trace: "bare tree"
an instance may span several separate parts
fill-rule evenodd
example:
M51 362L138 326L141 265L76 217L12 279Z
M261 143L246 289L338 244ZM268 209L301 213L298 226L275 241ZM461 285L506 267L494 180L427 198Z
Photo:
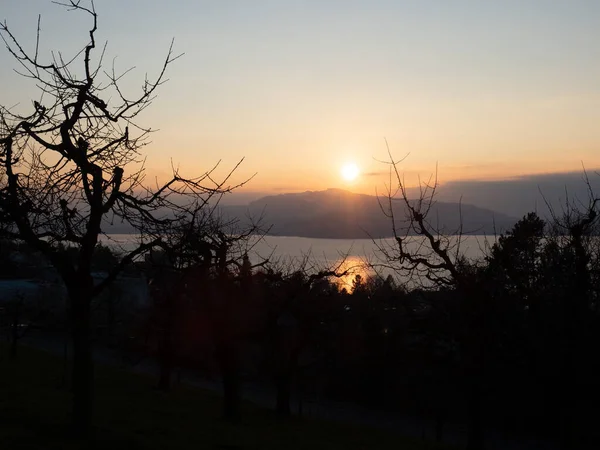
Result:
M425 182L420 182L418 198L410 199L399 165L403 160L394 160L388 146L390 181L383 196L379 197L381 211L390 219L394 238L391 242L385 240L375 241L380 260L373 265L395 271L403 281L425 289L442 288L453 292L461 299L461 330L456 330L460 351L465 384L469 418L468 449L479 450L484 447L482 421L482 384L487 331L485 326L486 312L485 293L480 289L475 274L475 264L467 260L461 252L461 245L464 232L461 224L457 230L442 230L435 217L431 217L438 185L437 173Z
M250 254L254 253L255 246L269 230L261 230L259 224L240 229L236 220L226 226L216 226L207 240L213 252L213 264L211 278L208 289L200 287L196 291L196 295L205 298L204 310L209 319L216 361L221 373L223 388L223 415L228 421L237 422L241 416L240 342L256 327L256 309L253 303L253 290L252 275L255 270L268 264L272 255L265 257L254 255L254 261L250 261Z
M241 399L238 360L238 341L247 334L254 324L252 318L257 312L250 301L252 296L252 271L269 263L270 256L253 255L252 262L249 256L268 231L262 227L260 218L246 225L235 219L227 220L211 210L197 215L187 223L183 223L164 237L161 251L150 254L148 260L152 281L154 305L153 324L158 343L158 352L160 367L159 389L166 390L170 388L171 374L176 364L177 351L189 336L185 336L180 325L184 318L200 314L210 330L216 361L221 373L223 384L224 418L234 422L239 419Z
M598 266L597 253L600 218L598 209L600 199L594 191L584 167L583 180L587 187L587 199L572 198L567 191L561 211L557 211L545 200L549 211L551 228L547 246L558 252L564 260L572 265L569 272L572 278L564 283L569 291L563 293L560 311L562 316L561 345L559 352L559 375L560 385L557 390L558 407L560 422L560 444L562 449L583 448L581 436L585 434L581 428L581 423L585 409L583 400L585 396L582 369L589 357L584 351L586 338L585 334L589 326L589 319L593 311L593 275Z
M267 298L267 317L265 323L266 342L271 361L276 390L276 411L279 417L284 418L291 416L291 399L294 380L299 381L300 357L310 348L324 347L320 330L325 312L335 306L318 300L323 284L337 290L340 286L337 281L350 275L359 267L348 263L348 254L340 254L338 260L333 262L319 261L310 251L301 257L276 261L268 266L263 276L265 280L283 294L283 298ZM299 410L302 409L302 390L298 389Z
M91 426L93 373L90 302L111 283L128 264L161 242L171 229L197 215L221 195L235 188L229 181L234 169L216 182L217 165L197 178L185 178L174 168L172 178L162 185L151 187L145 182L143 161L140 151L149 141L150 130L137 122L140 113L152 104L158 89L166 80L166 70L179 56L173 53L172 42L156 79L145 78L137 96L128 96L121 88L120 82L130 70L118 73L113 66L109 71L103 68L106 46L97 49L96 35L98 18L93 2L84 4L81 0L69 0L58 4L74 13L86 15L91 22L88 43L71 58L56 52L45 62L39 53L40 29L38 21L36 45L32 52L26 51L6 22L0 24L0 33L8 51L19 65L18 73L36 85L40 95L27 113L20 107L0 106L0 228L5 236L23 241L47 257L63 280L68 293L73 350L73 417L77 432L86 435ZM92 275L92 255L100 237L112 223L127 224L140 235L136 249L126 252L108 276L96 283ZM56 249L59 243L76 248L77 256L74 262Z

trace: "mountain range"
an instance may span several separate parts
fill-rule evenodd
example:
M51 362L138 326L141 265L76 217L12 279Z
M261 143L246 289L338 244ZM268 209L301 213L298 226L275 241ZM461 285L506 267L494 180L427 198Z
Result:
M382 211L377 196L353 193L340 189L329 189L322 191L311 191L265 196L246 205L229 205L220 207L223 216L228 219L237 219L244 223L261 218L262 225L271 227L268 234L278 236L294 236L314 238L333 238L356 239L372 237L381 238L393 236L391 221ZM511 216L473 205L448 202L434 202L428 216L429 222L443 233L454 234L461 226L464 234L490 234L499 233L511 228L517 220ZM393 200L395 217L398 221L405 217L405 205L399 200Z

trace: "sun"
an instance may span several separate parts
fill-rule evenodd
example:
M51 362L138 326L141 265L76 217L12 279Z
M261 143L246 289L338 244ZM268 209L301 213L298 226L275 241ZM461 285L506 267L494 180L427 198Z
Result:
M343 165L341 169L341 174L343 178L347 181L352 181L356 179L359 174L359 170L356 164L352 163L348 163L344 165Z

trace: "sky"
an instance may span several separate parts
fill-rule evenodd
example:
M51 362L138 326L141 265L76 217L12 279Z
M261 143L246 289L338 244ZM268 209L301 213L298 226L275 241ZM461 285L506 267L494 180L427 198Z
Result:
M158 129L145 151L150 176L166 177L172 162L189 175L200 173L220 159L224 171L245 157L236 177L240 181L256 173L247 190L271 193L338 188L373 194L387 180L386 141L395 157L407 156L400 169L409 177L426 176L437 168L441 183L471 180L498 180L533 174L573 171L600 166L600 2L596 0L506 0L500 1L468 0L216 0L210 1L96 0L99 17L98 41L108 40L107 61L121 71L136 66L124 81L126 92L137 93L145 74L156 75L173 37L176 53L185 53L168 70L169 82L162 87L153 106L142 115L142 125ZM0 0L0 15L26 47L33 50L38 13L42 15L42 54L58 49L69 55L87 43L88 18L81 14L70 13L46 0ZM0 104L28 104L37 97L36 88L11 71L16 67L5 50L0 52ZM352 183L340 177L340 167L349 161L357 165L361 174Z

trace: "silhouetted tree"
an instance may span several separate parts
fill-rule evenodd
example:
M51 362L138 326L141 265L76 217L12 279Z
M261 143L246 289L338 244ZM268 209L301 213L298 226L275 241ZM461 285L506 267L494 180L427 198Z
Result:
M253 270L269 263L269 258L259 258L252 264L248 255L267 231L260 229L260 219L257 224L241 230L236 222L228 227L218 223L210 232L203 235L203 239L209 243L212 253L211 277L204 282L209 285L202 287L202 282L196 284L196 294L203 305L202 311L206 313L209 320L211 334L214 346L214 354L221 373L224 397L223 412L225 418L232 422L239 422L241 415L240 407L241 397L240 349L241 340L248 336L257 325L258 316L253 300L254 292L252 278Z
M390 179L394 179L395 187L390 186L380 202L382 212L390 219L394 237L392 245L386 241L376 242L381 259L380 264L395 271L403 278L426 288L441 287L452 290L461 302L459 325L456 329L456 336L459 347L469 421L467 450L482 450L484 446L482 417L483 413L482 398L486 360L486 351L489 344L489 326L488 296L478 279L478 268L463 257L461 247L463 233L462 224L458 230L438 230L429 214L434 204L438 184L436 175L420 186L420 197L411 200L399 168L400 161L394 160L388 148L390 171Z
M247 226L241 226L238 220L226 220L211 213L195 215L190 221L172 229L162 239L160 252L151 252L147 258L148 272L151 279L152 295L154 300L153 319L158 340L158 357L160 369L159 389L168 390L176 358L184 345L190 347L193 336L185 335L184 323L188 317L194 317L208 326L214 349L214 355L222 376L224 397L223 412L226 419L236 423L240 417L241 388L238 355L239 341L252 329L255 313L252 306L253 289L252 276L253 270L266 264L269 260L256 255L252 263L248 255L266 232L262 227L260 218Z
M299 260L289 261L285 264L273 264L263 275L263 281L269 285L266 309L265 335L272 373L276 389L276 412L281 419L291 415L291 398L294 381L298 374L299 360L303 353L311 352L313 359L319 359L318 353L324 353L327 343L327 318L336 305L332 300L339 291L339 286L332 281L347 276L355 269L347 264L344 256L334 264L317 264L309 253Z
M558 353L560 364L559 376L560 386L557 393L560 422L560 436L561 448L585 448L584 431L583 423L586 409L584 397L588 395L585 391L587 371L595 357L587 351L591 339L590 331L594 315L593 306L593 241L598 239L598 205L600 201L593 191L585 173L589 194L588 202L566 200L562 214L558 214L552 209L554 235L548 246L552 246L554 251L558 253L561 271L557 273L562 285L559 309L562 319L559 331L561 340Z
M197 178L185 179L176 171L167 183L152 189L143 183L144 170L139 151L146 143L151 130L135 123L139 113L152 104L159 86L165 82L166 69L176 59L171 46L155 80L145 79L137 96L127 96L119 85L125 73L102 69L104 50L96 57L97 14L92 3L88 7L80 1L71 0L59 4L76 13L83 13L90 18L89 41L73 58L55 52L48 62L44 62L39 52L40 33L39 20L36 47L32 53L27 52L6 23L0 24L0 33L8 51L19 65L22 74L39 88L40 96L29 112L15 107L0 107L0 214L4 236L22 240L49 260L61 276L68 293L73 350L73 419L78 433L87 434L91 425L93 375L92 338L90 326L91 301L111 283L125 267L140 255L159 244L163 235L174 226L203 210L214 195L230 190L227 177L216 183L211 175L214 169ZM137 247L126 253L101 282L95 284L92 277L93 259L99 236L115 221L126 224L141 235ZM56 249L58 243L67 243L77 254L75 262Z

